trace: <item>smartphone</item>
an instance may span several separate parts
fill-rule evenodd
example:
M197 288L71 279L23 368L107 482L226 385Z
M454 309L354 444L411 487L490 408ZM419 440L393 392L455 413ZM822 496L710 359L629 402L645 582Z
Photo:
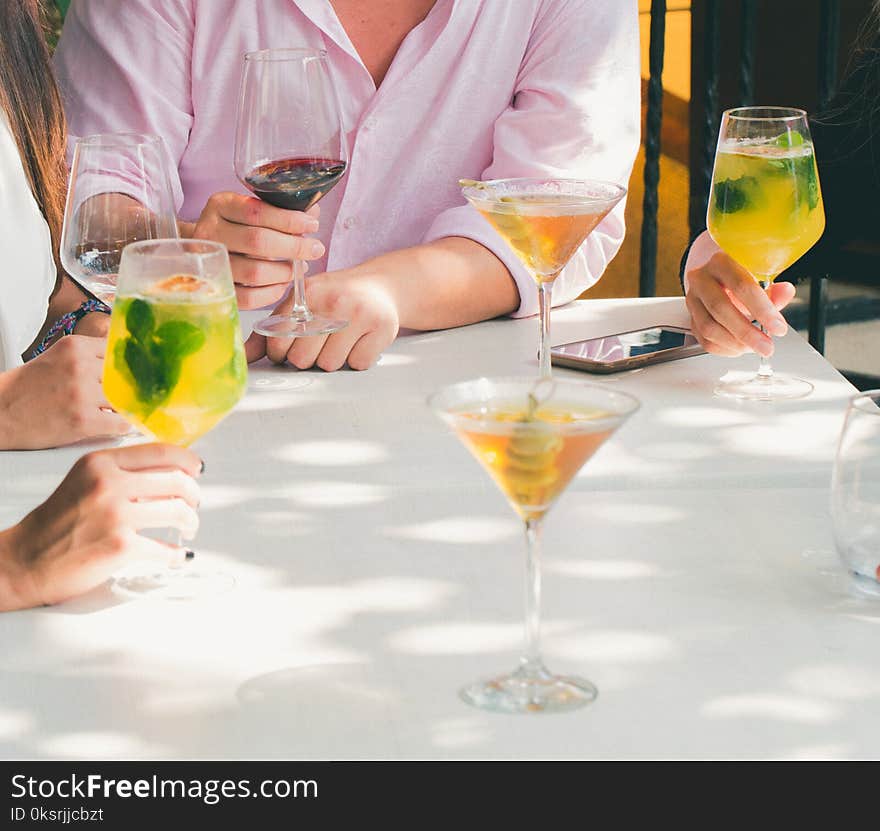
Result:
M551 348L551 361L552 365L597 373L612 373L705 353L692 332L683 328L663 325L570 343Z

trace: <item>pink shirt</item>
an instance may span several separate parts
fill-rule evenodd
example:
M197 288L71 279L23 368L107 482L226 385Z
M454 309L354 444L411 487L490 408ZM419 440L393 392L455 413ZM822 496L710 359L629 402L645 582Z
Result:
M212 192L230 190L247 193L233 172L234 121L244 52L263 48L303 46L326 49L341 101L351 160L347 175L321 203L321 228L317 235L327 248L326 260L310 265L311 273L348 267L385 252L450 236L468 237L490 248L506 265L518 284L521 301L518 317L537 312L537 292L531 277L496 232L462 197L457 180L529 176L591 177L627 183L639 141L640 97L637 3L627 0L438 0L426 19L408 34L378 90L327 0L73 0L55 58L73 135L126 130L163 135L178 168L173 183L181 217L196 219ZM622 203L590 236L554 285L554 303L568 302L598 280L625 235Z

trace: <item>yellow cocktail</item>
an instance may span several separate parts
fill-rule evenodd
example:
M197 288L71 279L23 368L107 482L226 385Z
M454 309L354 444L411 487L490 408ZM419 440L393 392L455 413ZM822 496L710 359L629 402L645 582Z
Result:
M707 212L707 230L719 247L747 271L764 288L812 247L822 235L825 225L824 209L816 162L806 114L803 110L777 107L749 107L726 111L722 118ZM763 401L803 397L812 390L812 385L803 380L774 375L768 359L762 356L758 374L747 378L727 377L716 384L715 393L722 396Z
M110 404L131 423L160 441L187 447L210 430L233 409L246 390L247 369L228 254L224 245L212 242L170 239L134 243L123 248L104 362L103 389ZM128 573L117 575L113 585L123 594L185 599L228 589L235 582L225 574L195 570L189 562L183 569L153 568L146 571L136 563ZM181 546L180 536L176 533L171 544Z
M187 446L214 427L233 408L244 392L246 384L246 360L241 343L237 305L234 295L192 275L175 275L141 288L137 296L127 296L119 292L113 309L102 386L109 402L130 421L160 441Z
M801 143L785 146L791 140L784 134L779 141L751 144L732 141L719 147L716 157L712 194L708 212L708 229L716 243L760 282L770 282L798 259L820 239L825 227L824 209L812 144L801 139Z

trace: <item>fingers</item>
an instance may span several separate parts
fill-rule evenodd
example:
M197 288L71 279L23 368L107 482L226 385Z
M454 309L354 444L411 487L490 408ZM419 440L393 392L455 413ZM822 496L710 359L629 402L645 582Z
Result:
M209 205L216 210L220 217L231 223L247 226L255 226L276 231L288 235L298 235L317 232L319 228L318 213L311 210L305 213L280 208L269 204L255 197L228 192L212 195Z
M700 300L689 294L687 300L687 306L691 315L692 329L699 342L708 352L729 357L739 356L747 351L748 347L736 339L731 333L715 320Z
M794 284L787 282L781 282L779 283L773 283L769 288L767 293L770 300L776 308L780 310L786 307L794 298L796 294L796 288Z
M136 471L152 469L168 469L177 468L192 476L199 475L203 465L201 458L191 450L167 444L151 443L135 445L97 452L108 455L121 470Z
M294 366L302 370L308 369L315 365L322 350L330 337L336 336L320 335L318 336L301 337L295 339L286 354L288 361ZM269 348L271 351L272 345L270 338ZM279 348L283 348L283 341Z
M217 236L232 252L262 259L289 261L294 259L313 260L323 256L326 250L320 240L298 236L265 227L250 225L242 225L230 222L221 222L216 229Z
M377 330L362 336L350 351L347 360L349 367L353 370L361 371L369 368L376 362L382 351L393 339L393 334L390 339L387 332Z
M132 500L181 499L193 509L197 509L200 502L200 489L195 480L191 476L179 469L172 470L148 470L135 473L126 471L124 482L125 491L128 498Z
M336 371L344 366L353 348L364 336L363 330L354 325L349 326L329 336L324 344L309 366L315 363L324 371ZM308 359L307 354L302 360Z
M88 421L86 425L86 432L89 437L116 437L128 434L132 428L128 421L116 413L109 409L99 409L93 418Z
M129 502L125 512L126 524L138 531L146 529L163 528L173 528L179 531L184 539L188 540L194 538L198 530L199 524L199 519L197 511L185 501L179 498L166 498L144 501Z
M292 278L291 264L286 261L280 261L262 260L237 254L230 254L230 262L234 283L248 287L266 287L274 285L289 285Z
M238 305L240 309L245 310L257 309L273 305L283 298L290 286L290 282L279 285L272 285L261 287L250 287L235 285L235 291Z
M152 539L137 533L126 534L124 549L122 555L107 562L106 575L105 579L121 568L131 563L146 561L155 563L161 566L178 567L184 564L186 559L186 548L182 546L173 546L167 543Z
M765 292L752 277L750 273L727 255L719 252L712 257L705 267L714 278L735 295L747 310L749 315L763 325L771 335L783 336L787 330L787 324ZM704 303L711 313L713 309L708 303Z
M247 362L252 363L261 359L267 354L267 339L265 336L252 332L245 342L245 351Z

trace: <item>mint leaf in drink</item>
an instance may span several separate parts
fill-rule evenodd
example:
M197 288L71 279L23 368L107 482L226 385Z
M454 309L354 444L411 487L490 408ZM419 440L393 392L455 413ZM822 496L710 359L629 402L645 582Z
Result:
M735 180L729 179L718 182L714 185L713 192L716 210L723 214L734 213L743 209L751 204L758 185L757 180L750 176L743 176Z
M133 299L130 303L125 316L126 327L134 339L144 343L155 326L155 318L150 304L143 300L139 299Z
M161 350L164 355L174 355L180 359L196 352L205 344L205 335L203 331L193 324L186 321L166 321L156 330L155 338L161 345Z
M795 173L797 179L798 201L799 205L806 203L810 211L818 205L819 197L819 184L813 154L808 154L796 160Z
M143 403L151 406L156 392L156 373L154 364L147 347L133 338L129 338L122 341L122 355L129 371L134 380L138 399Z
M803 145L805 142L803 135L797 131L793 130L782 134L777 137L776 142L777 146L785 148L795 147Z

